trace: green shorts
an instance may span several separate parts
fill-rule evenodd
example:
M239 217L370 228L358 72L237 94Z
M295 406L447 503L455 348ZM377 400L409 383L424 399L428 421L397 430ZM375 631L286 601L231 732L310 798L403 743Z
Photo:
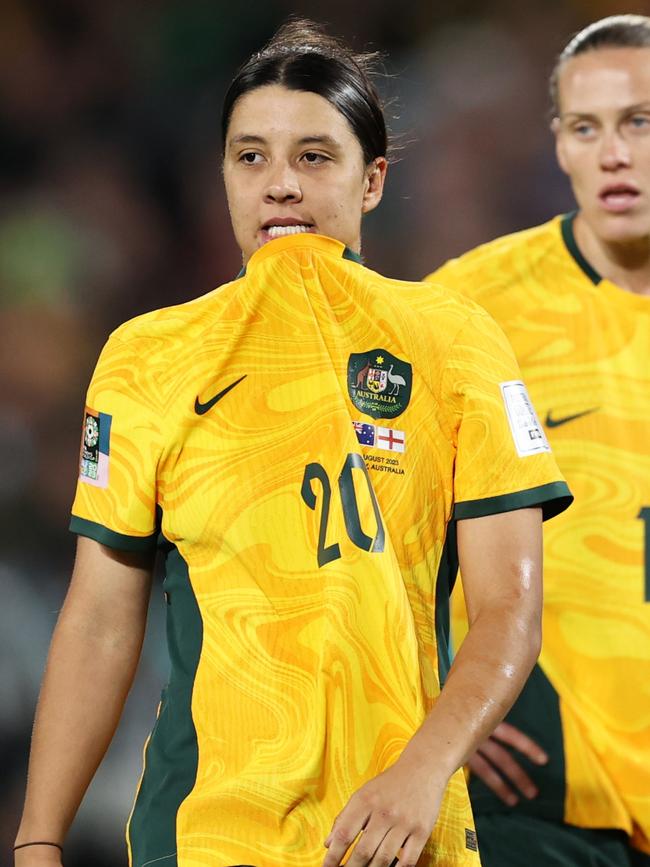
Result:
M482 867L650 867L650 857L630 846L628 837L624 832L610 829L599 830L585 829L545 820L519 813L491 814L475 816Z

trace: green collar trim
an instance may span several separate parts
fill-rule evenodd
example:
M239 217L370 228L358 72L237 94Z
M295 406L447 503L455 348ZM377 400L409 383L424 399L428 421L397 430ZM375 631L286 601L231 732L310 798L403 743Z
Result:
M363 264L362 258L360 254L356 253L346 246L342 255L342 258L347 260L352 261L358 264Z
M598 285L602 280L601 276L591 265L584 256L578 247L575 237L573 225L578 212L574 211L563 216L561 222L561 232L563 240L568 251L576 263L594 285Z
M346 246L343 251L342 258L359 264L363 264L363 261L361 255L355 252ZM246 266L243 266L237 275L235 279L239 279L246 275Z

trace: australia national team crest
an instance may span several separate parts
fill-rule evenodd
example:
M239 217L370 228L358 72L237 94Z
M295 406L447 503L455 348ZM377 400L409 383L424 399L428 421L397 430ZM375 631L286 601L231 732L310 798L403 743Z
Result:
M412 384L412 367L409 363L400 359L381 348L361 353L354 353L349 356L347 376L350 398L357 409L373 418L392 419L404 412L410 400Z

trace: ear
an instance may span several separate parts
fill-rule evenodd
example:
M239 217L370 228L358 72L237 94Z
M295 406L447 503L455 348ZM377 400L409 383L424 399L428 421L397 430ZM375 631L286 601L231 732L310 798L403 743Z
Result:
M378 205L382 198L384 186L388 165L387 161L385 157L377 157L365 168L364 189L362 204L362 213L367 213L371 211Z
M565 174L569 174L568 170L561 125L560 118L556 116L552 119L550 127L555 139L555 146L556 156L559 166Z

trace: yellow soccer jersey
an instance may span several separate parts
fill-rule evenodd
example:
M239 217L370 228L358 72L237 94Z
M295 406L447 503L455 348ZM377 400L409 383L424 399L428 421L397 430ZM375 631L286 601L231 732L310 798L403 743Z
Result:
M557 460L576 498L572 508L546 528L544 636L540 664L508 718L546 745L553 757L547 769L531 768L531 775L541 783L541 796L520 808L580 826L624 828L636 846L650 853L650 499L650 299L625 291L597 275L580 254L573 236L573 214L539 227L496 240L444 265L431 278L468 294L494 316L511 341L536 408L541 412ZM478 780L472 799L476 810L492 810L500 807Z
M494 322L471 301L428 286L388 280L364 268L335 240L305 234L273 241L254 254L244 276L195 301L142 316L116 330L102 353L90 387L72 529L116 548L146 549L158 543L165 552L171 674L145 754L145 768L127 832L132 867L154 863L187 867L319 867L334 818L357 788L394 762L436 699L447 666L448 598L456 562L452 516L472 517L540 503L549 517L571 500L526 397L512 352ZM479 861L465 781L459 770L450 781L435 830L420 865L478 865Z

